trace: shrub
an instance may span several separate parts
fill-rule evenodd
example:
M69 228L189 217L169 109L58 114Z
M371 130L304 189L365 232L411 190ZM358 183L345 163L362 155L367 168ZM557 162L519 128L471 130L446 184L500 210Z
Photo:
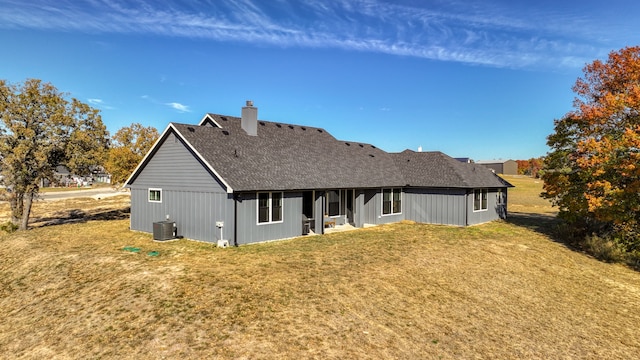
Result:
M609 262L620 262L625 260L627 254L621 245L613 239L608 237L601 237L594 234L586 237L583 243L584 249L589 253L598 259Z
M640 250L635 250L635 251L628 253L627 260L627 264L635 269L640 271Z
M9 221L3 224L0 224L0 230L8 233L12 233L16 231L18 228L18 226Z

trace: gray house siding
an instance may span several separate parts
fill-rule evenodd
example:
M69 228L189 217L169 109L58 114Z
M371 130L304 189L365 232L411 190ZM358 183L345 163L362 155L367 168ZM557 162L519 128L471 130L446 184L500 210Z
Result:
M210 173L206 169L195 157L180 140L172 134L168 134L167 138L159 146L157 151L137 177L131 186L136 188L149 187L171 188L183 190L210 191L215 192L226 192L218 180Z
M317 234L324 234L324 224L323 220L324 208L324 191L315 191L314 210L314 220L315 228L312 230Z
M405 189L404 200L405 219L422 223L466 226L466 210L467 192L463 189Z
M167 215L177 224L178 234L187 238L204 241L216 242L220 237L220 230L215 227L215 221L224 221L223 237L228 239L229 234L233 234L233 199L215 178L172 133L170 133L131 185L131 229L147 232L153 232L153 223L165 220ZM149 189L161 189L161 202L149 202Z
M257 193L241 193L242 200L237 203L237 221L239 225L237 233L237 245L271 240L302 236L302 193L298 192L284 192L283 197L283 221L281 222L258 224Z
M381 189L367 189L362 192L362 206L359 211L362 215L362 226L365 224L372 224L376 225L397 222L405 219L404 211L406 210L404 191L402 195L401 213L397 214L387 215L382 215L382 193Z
M507 194L506 189L500 191L500 189L488 189L487 208L486 210L474 211L474 190L469 190L467 194L467 225L474 225L500 219L506 217L506 205L500 205L500 195L503 197L502 204L506 204L506 200Z
M223 221L222 238L229 240L234 231L233 212L233 200L230 194L222 193L169 190L163 190L161 203L148 202L148 189L140 189L132 188L131 193L132 206L131 213L131 229L152 233L154 222L165 220L167 215L177 224L178 235L191 239L210 242L216 242L221 239L221 232L215 225L217 221Z
M354 226L359 228L364 226L366 222L365 219L364 203L365 195L365 191L361 189L355 190L355 194L354 209L356 209L354 212Z

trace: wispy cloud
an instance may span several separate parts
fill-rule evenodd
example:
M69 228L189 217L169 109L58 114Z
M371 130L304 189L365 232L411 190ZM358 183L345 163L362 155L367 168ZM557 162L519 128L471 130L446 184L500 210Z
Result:
M190 112L190 110L188 106L175 102L172 102L164 104L180 112Z
M91 98L87 99L87 102L92 105L106 110L111 110L115 108L111 106L106 104L102 99L96 98Z
M264 2L256 0L220 0L199 5L197 9L178 2L167 2L108 0L96 0L80 5L71 0L47 1L0 0L0 27L108 33L138 33L252 43L268 44L285 47L339 48L343 49L503 67L551 66L556 67L581 65L604 51L610 51L611 37L631 29L603 23L568 11L563 12L533 7L523 8L510 2L462 1L431 1L425 4L400 5L382 0L326 0Z
M186 105L176 102L163 102L159 101L151 96L145 94L141 96L141 99L145 100L154 104L162 105L167 106L179 112L183 113L187 112L191 112L191 109Z

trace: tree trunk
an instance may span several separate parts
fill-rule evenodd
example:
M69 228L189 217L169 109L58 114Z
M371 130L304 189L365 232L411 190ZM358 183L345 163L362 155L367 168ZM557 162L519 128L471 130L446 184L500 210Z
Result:
M19 226L19 230L27 230L29 218L34 196L34 193L30 192L31 193L26 193L24 199L24 205L22 217L21 222Z
M11 221L14 225L18 226L22 218L23 214L23 208L24 202L23 204L24 193L13 193L10 198L11 214Z

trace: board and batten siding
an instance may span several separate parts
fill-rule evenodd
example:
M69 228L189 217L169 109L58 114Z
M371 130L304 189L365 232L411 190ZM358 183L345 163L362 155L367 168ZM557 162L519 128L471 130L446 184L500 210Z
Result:
M224 221L223 238L229 241L234 232L233 201L232 195L227 193L220 183L198 160L179 139L170 133L159 147L154 155L130 185L131 189L131 229L153 233L153 222L165 221L167 214L178 226L178 234L186 238L216 243L220 238L220 230L215 225L215 221ZM162 190L162 202L149 202L148 194L149 188Z
M134 182L131 186L136 188L147 187L154 187L184 190L199 191L226 192L222 185L187 148L174 134L170 133L153 156L148 162L140 174L135 178Z
M467 225L472 225L484 223L502 218L506 218L506 211L507 189L502 189L490 188L488 189L487 206L487 210L474 211L474 191L470 189L467 195ZM501 200L499 197L501 194L503 198L502 203L503 205L500 204Z
M405 189L403 201L407 205L404 206L405 214L405 219L415 221L421 223L466 226L466 211L467 191L463 189Z
M404 212L406 208L404 193L402 194L401 207L401 213L398 214L382 215L382 189L365 189L362 193L358 195L356 203L362 206L360 213L361 213L362 224L368 224L377 225L398 222L404 220L405 218ZM359 201L360 197L362 198L362 202Z
M238 224L237 241L237 245L281 239L290 238L302 235L302 218L303 214L302 205L302 193L298 192L283 192L283 221L279 222L258 224L257 192L250 193L243 193L240 195L241 199L237 204L237 218Z
M148 202L148 190L131 188L131 229L152 233L154 222L165 220L166 216L176 223L178 234L186 238L214 243L222 239L233 241L230 237L234 234L233 209L233 201L231 194L221 193L171 190L162 190L162 202L158 203ZM215 225L218 220L223 222L222 232Z

